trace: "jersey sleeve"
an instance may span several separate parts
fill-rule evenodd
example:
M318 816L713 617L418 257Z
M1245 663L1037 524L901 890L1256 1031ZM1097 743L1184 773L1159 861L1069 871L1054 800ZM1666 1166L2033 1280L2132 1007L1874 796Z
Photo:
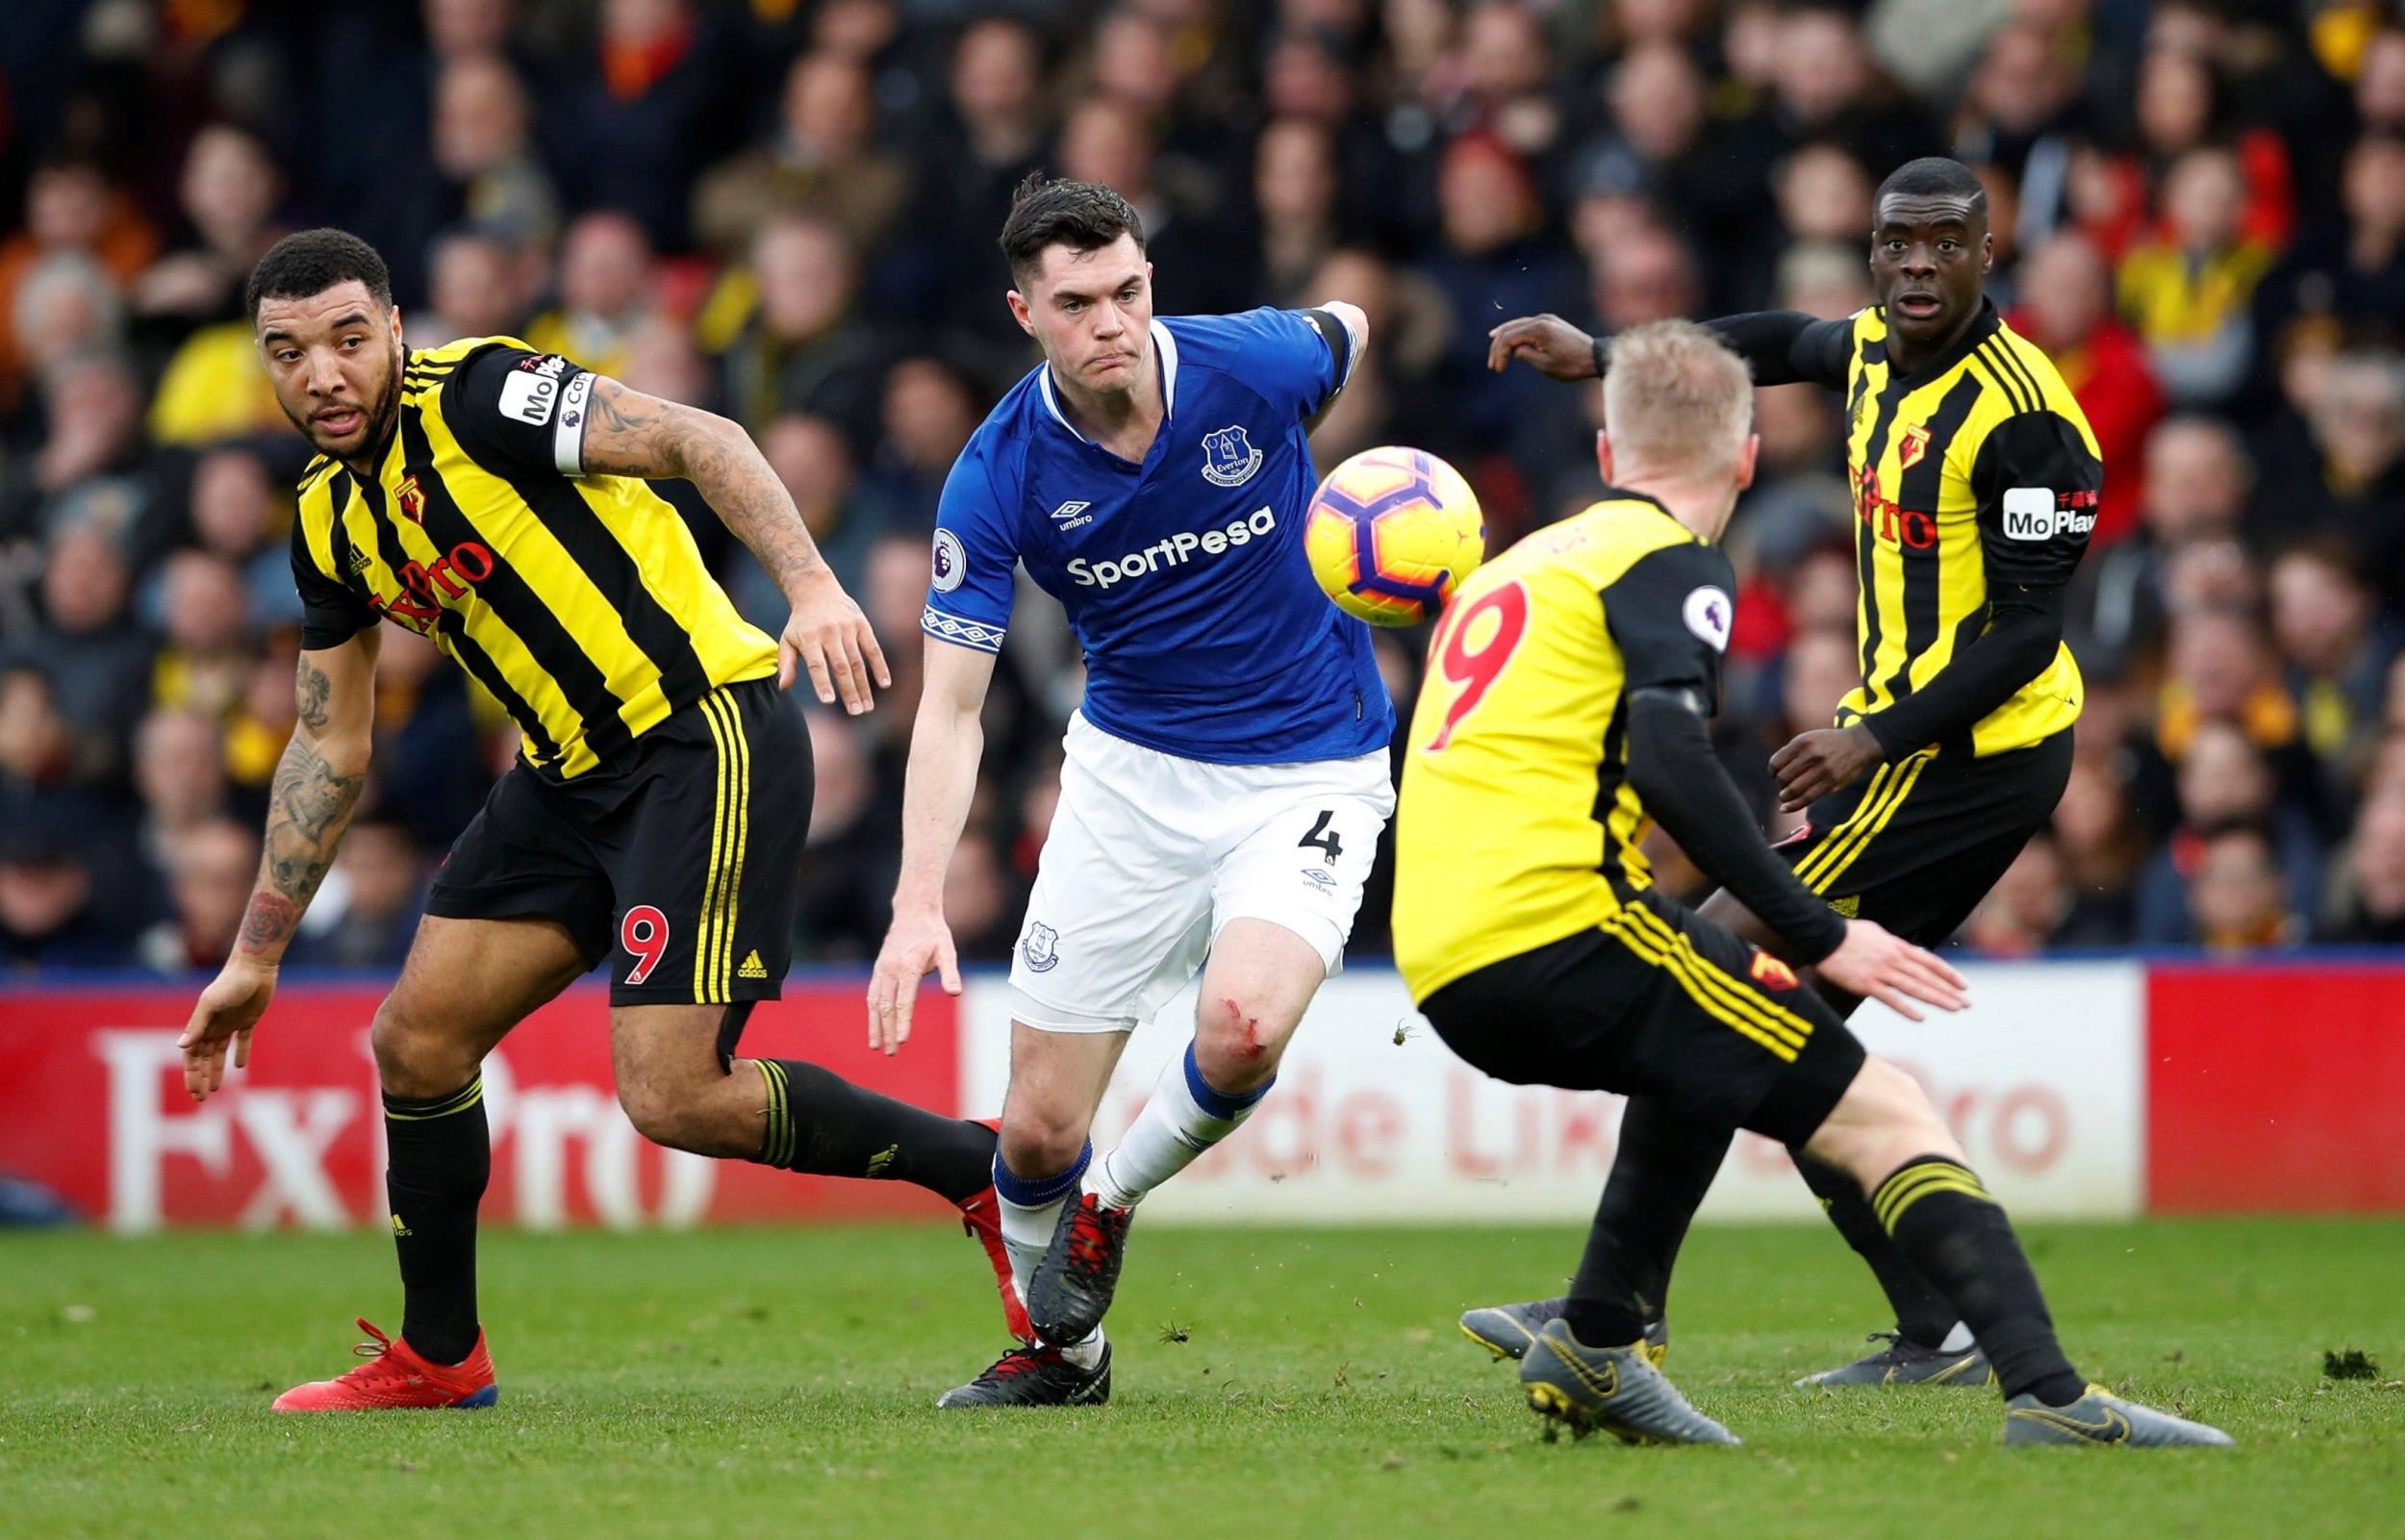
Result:
M295 584L303 607L303 650L323 650L341 645L361 631L376 624L377 615L359 594L317 566L310 551L301 519L293 519L291 557Z
M473 458L492 468L551 473L568 477L582 476L584 432L595 375L557 354L543 354L500 343L473 353L459 368L443 391L443 421Z
M1246 379L1297 422L1318 414L1345 388L1354 363L1352 343L1341 322L1328 312L1258 309L1237 318L1245 328L1242 348Z
M929 589L922 618L923 631L937 640L985 652L999 652L1010 618L1017 560L1016 488L999 484L987 444L975 440L949 473L938 505Z
M1757 386L1810 382L1834 389L1845 388L1852 346L1853 316L1821 321L1798 312L1745 313L1708 321L1705 326L1750 364Z
M1992 428L1977 451L1970 476L1990 592L2002 587L2053 588L2066 584L2086 548L2096 519L2103 476L2102 464L2089 449L2077 424L2056 412L2041 410L2009 417Z
M1650 688L1695 690L1709 709L1717 708L1721 656L1729 641L1734 618L1734 574L1726 557L1717 548L1691 542L1663 546L1642 557L1601 593L1608 630L1623 658L1626 693Z

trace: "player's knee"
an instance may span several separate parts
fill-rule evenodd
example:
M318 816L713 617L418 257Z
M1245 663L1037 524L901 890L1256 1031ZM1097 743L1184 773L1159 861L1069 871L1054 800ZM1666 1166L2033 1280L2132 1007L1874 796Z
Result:
M1831 1116L1806 1147L1813 1155L1853 1174L1867 1190L1902 1164L1920 1155L1936 1154L1960 1161L1963 1153L1917 1080L1890 1062L1874 1055L1867 1060Z
M1071 1110L1013 1104L1006 1107L999 1132L999 1151L1005 1166L1019 1174L1031 1177L1055 1174L1074 1166L1086 1142L1091 1117L1074 1115Z
M1254 1089L1274 1075L1283 1034L1269 1003L1242 990L1226 992L1204 1002L1198 1011L1195 1049L1197 1065L1208 1084L1232 1094Z
M680 1094L677 1088L647 1080L622 1081L618 1089L620 1105L631 1123L644 1138L668 1148L708 1153L715 1152L702 1148L706 1134L693 1098Z
M395 992L381 1002L370 1027L370 1044L382 1088L394 1096L422 1098L444 1095L457 1089L477 1072L476 1057L435 1023L417 1014Z

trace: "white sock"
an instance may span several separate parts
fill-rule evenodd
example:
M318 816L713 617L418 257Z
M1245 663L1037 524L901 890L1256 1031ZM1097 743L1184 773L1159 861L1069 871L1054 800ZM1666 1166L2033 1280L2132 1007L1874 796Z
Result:
M1148 1101L1118 1146L1089 1170L1084 1186L1109 1207L1129 1207L1235 1130L1253 1113L1275 1080L1240 1097L1217 1091L1202 1078L1191 1044L1182 1056L1165 1068Z
M1024 1194L1028 1186L1064 1188L1058 1195L1039 1203L1017 1203L997 1190L1000 1226L1012 1268L1014 1284L1024 1304L1034 1273L1049 1250L1060 1214L1071 1197L1078 1191L1078 1179L1090 1167L1090 1147L1075 1167L1060 1176L1037 1184L1014 1183ZM1100 1325L1084 1341L1061 1349L1064 1358L1089 1371L1099 1364L1106 1342ZM1003 1172L998 1155L996 1163L998 1174Z
M1060 1214L1067 1200L1065 1196L1037 1206L1023 1206L1003 1198L999 1199L1000 1232L1011 1263L1014 1281L1024 1303L1034 1273L1048 1251Z
M1965 1323L1958 1321L1939 1346L1939 1351L1951 1353L1965 1351L1975 1344L1975 1336Z
M1049 1250L1064 1204L1080 1191L1079 1181L1091 1168L1090 1142L1068 1171L1045 1178L1021 1178L1006 1169L998 1150L994 1163L1000 1227L1019 1294L1024 1303L1034 1274Z

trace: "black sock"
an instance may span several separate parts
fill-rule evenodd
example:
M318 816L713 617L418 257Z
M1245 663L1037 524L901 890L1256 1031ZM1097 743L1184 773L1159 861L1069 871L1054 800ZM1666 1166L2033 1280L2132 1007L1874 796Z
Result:
M1573 1334L1589 1346L1619 1346L1637 1340L1647 1324L1663 1318L1670 1276L1691 1217L1724 1160L1733 1136L1731 1130L1696 1123L1651 1098L1632 1098L1622 1120L1614 1160L1564 1312Z
M939 1116L855 1086L820 1066L794 1060L754 1060L768 1093L767 1125L758 1162L804 1174L911 1181L959 1203L991 1185L997 1133L983 1123Z
M1901 1250L1921 1275L1938 1287L1986 1350L2007 1398L2032 1391L2049 1405L2066 1405L2084 1393L2085 1383L2061 1350L2040 1288L2006 1215L1966 1167L1935 1155L1914 1158L1886 1179L1870 1197L1870 1204Z
M475 1264L477 1212L491 1171L491 1145L480 1076L453 1094L424 1100L383 1095L389 1155L387 1189L405 1296L401 1337L418 1352L436 1364L458 1364L473 1351L479 1333Z
M1906 1339L1928 1349L1938 1349L1961 1318L1953 1305L1907 1260L1850 1174L1808 1156L1801 1147L1790 1147L1790 1153L1807 1185L1821 1201L1833 1224L1868 1266L1894 1311L1899 1332Z

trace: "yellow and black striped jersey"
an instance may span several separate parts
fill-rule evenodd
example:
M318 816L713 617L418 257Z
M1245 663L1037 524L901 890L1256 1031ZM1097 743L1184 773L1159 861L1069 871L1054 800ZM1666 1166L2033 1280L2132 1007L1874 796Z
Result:
M304 606L304 647L333 647L382 618L432 638L503 705L522 730L524 762L555 780L578 775L672 714L724 684L775 673L776 644L742 619L709 572L682 518L642 479L583 472L583 429L594 375L556 355L538 354L514 339L483 337L407 354L394 433L372 478L320 456L302 477L291 557Z
M2094 523L2104 472L2094 436L2067 387L2044 353L2011 330L1988 303L1962 340L1914 374L1899 374L1888 358L1885 317L1875 305L1854 316L1845 373L1849 463L1861 592L1857 611L1862 683L1838 709L1838 726L1888 710L1925 687L1987 625L1991 601L2008 588L2058 588L2072 575ZM1978 757L2029 746L2071 725L2083 706L2083 682L2067 646L2058 644L2051 664L1970 728L1966 748Z
M1398 814L1393 935L1397 964L1416 1000L1479 968L1565 938L1616 914L1626 892L1652 884L1639 844L1651 820L1626 778L1627 695L1646 688L1690 689L1716 702L1720 661L1734 617L1734 578L1727 559L1642 494L1608 489L1605 499L1575 518L1532 533L1464 580L1431 639L1426 677L1412 720Z

